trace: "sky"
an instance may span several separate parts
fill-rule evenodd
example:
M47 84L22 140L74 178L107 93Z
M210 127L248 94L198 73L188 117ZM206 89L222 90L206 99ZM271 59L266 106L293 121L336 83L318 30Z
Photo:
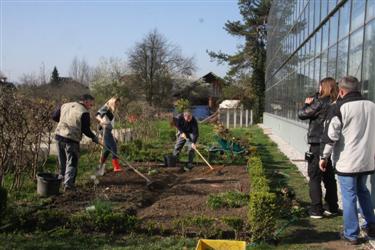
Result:
M194 57L197 69L194 77L199 77L211 71L223 77L228 69L228 65L219 65L210 59L205 50L220 51L233 54L242 41L238 38L229 35L223 28L227 20L241 20L236 0L146 0L135 1L119 0L64 0L0 0L0 43L0 50L1 54L0 69L11 81L17 82L23 74L39 73L41 65L44 64L47 71L51 71L55 65L58 69L61 76L68 76L71 63L74 57L84 58L90 66L96 66L101 58L117 57L126 60L129 50L148 33L156 28L168 41L180 47L183 55L187 57Z

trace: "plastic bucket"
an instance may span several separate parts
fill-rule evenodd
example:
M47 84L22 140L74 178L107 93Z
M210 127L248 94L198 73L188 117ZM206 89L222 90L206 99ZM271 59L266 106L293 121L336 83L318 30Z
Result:
M246 250L246 242L244 241L224 240L216 240L200 239L196 248L196 250Z
M37 179L37 194L41 196L42 197L46 197L59 194L59 190L61 182L61 181L62 180L58 179L58 175L50 173L39 173L36 175Z
M175 156L171 155L164 155L164 161L165 167L176 167L176 164L177 160Z

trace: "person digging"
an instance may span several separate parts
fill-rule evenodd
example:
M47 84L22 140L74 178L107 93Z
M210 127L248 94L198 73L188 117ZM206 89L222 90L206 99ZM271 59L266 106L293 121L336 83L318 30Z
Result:
M101 107L96 114L96 118L99 123L99 132L102 136L105 147L102 151L100 159L100 164L97 169L96 176L103 176L105 173L105 164L106 160L112 151L112 163L114 172L120 172L122 171L117 155L117 146L116 141L112 133L112 131L114 124L114 113L117 109L120 104L120 99L117 97L113 97L107 101L106 104Z
M177 134L177 140L174 148L173 155L177 160L181 151L185 144L187 142L188 152L188 161L187 165L183 168L185 172L186 171L190 171L193 167L193 162L195 155L196 143L199 135L198 124L196 118L192 114L190 110L186 110L180 115L174 119L174 123L178 131Z
M57 142L58 161L60 166L60 170L59 179L64 179L64 192L69 191L76 191L75 182L77 174L78 163L79 159L80 143L83 134L92 139L93 143L98 143L98 137L90 130L90 118L89 109L91 109L94 104L94 97L88 94L86 94L81 96L79 101L66 103L59 107L53 112L52 117L53 120L58 123L55 132L55 138Z

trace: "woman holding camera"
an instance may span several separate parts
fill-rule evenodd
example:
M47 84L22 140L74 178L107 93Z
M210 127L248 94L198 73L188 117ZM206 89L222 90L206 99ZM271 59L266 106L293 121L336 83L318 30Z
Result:
M309 124L307 137L310 148L305 157L308 162L309 190L311 201L311 206L309 212L311 218L318 219L322 218L323 214L328 215L334 215L339 212L338 205L337 188L333 166L331 161L329 160L326 171L322 172L319 167L320 144L322 135L323 135L324 124L330 104L336 100L338 95L338 86L333 78L328 77L323 79L319 83L319 92L313 97L307 97L304 106L299 110L298 115L299 119L304 120L309 119ZM322 204L322 194L321 181L323 181L326 191L324 199L326 203L324 208Z

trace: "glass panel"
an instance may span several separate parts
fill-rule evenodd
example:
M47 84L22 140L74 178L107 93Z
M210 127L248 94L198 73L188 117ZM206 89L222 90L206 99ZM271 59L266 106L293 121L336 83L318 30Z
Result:
M352 7L351 26L351 30L353 31L357 28L364 24L365 10L366 1L362 0L353 0ZM371 0L374 1L375 1L375 0Z
M375 17L375 0L368 0L367 3L367 8L366 6L367 12L367 18L366 16L367 21L368 21Z
M328 47L328 43L329 27L329 23L327 23L323 26L322 37L322 51L323 51Z
M315 66L314 71L315 69L314 78L315 81L313 82L315 83L319 82L320 78L320 72L321 66L320 68L321 64L320 66L321 58L319 57L318 56L315 60ZM316 87L316 84L315 85Z
M337 42L338 26L339 12L336 12L330 19L330 23L329 40L329 45L332 45L336 43Z
M326 17L328 13L328 1L326 0L322 0L321 3L321 16L320 20L322 21L325 17L326 19Z
M345 38L345 39L339 42L338 47L337 66L337 79L339 79L342 77L347 75L347 71L348 55L348 38Z
M322 53L321 60L321 68L320 75L319 79L321 79L325 77L327 77L327 73L328 57L328 52L326 49L326 51Z
M375 101L375 45L375 19L366 26L365 33L364 50L363 73L363 91L364 95L368 97L370 100Z
M349 33L350 15L350 2L351 2L350 0L346 2L344 6L340 8L340 12L339 29L339 39L343 38L344 37Z
M336 0L328 0L328 6L329 12L333 10L336 5Z
M328 57L328 70L327 76L332 76L330 77L336 78L336 70L337 52L337 45L332 46L334 47L329 48Z
M348 74L354 76L358 79L361 80L361 68L362 58L363 32L363 28L361 28L361 29L357 31L350 36L350 40L349 61L349 67Z
M314 28L318 27L318 26L320 22L321 5L321 1L313 1L315 6L314 7L314 12L315 16L314 17Z
M316 38L315 42L315 46L316 50L315 51L315 55L319 55L321 51L321 30L320 30L316 33L315 38Z
M308 7L309 5L309 29L308 33L311 34L313 32L314 28L314 2L312 1L310 1Z

